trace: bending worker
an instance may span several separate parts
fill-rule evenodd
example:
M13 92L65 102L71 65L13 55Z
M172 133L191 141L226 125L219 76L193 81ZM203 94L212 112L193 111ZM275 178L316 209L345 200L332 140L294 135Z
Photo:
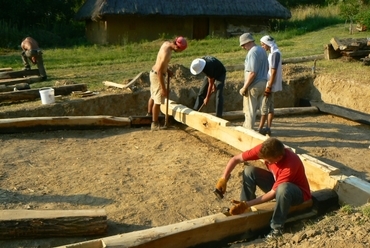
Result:
M40 75L42 78L42 80L47 80L47 77L43 62L42 52L36 40L31 37L27 37L22 41L21 46L21 47L23 51L21 55L23 61L24 67L25 65L24 70L29 70L32 68L31 67L28 60L31 60L32 63L37 65Z
M226 74L226 70L223 64L216 58L212 56L207 56L193 60L193 61L190 67L190 70L193 75L197 75L202 72L206 75L204 78L203 83L200 89L193 109L197 111L203 106L207 105L209 101L210 97L213 92L216 92L216 116L222 118L224 101L223 96L223 89L225 84Z

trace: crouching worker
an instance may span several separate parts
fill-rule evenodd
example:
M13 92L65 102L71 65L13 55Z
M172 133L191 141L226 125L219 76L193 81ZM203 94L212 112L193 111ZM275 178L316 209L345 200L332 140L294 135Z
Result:
M23 41L22 40L21 47L23 51L21 55L24 66L24 70L29 70L32 68L31 67L28 60L32 60L30 61L35 65L37 64L38 69L41 77L42 77L42 80L47 80L47 77L43 62L43 59L42 52L36 40L30 37L26 37Z
M240 201L233 200L234 205L230 210L231 215L237 215L248 211L250 207L256 205L276 199L276 203L270 224L271 231L266 237L269 241L277 238L283 234L283 227L286 220L290 207L301 204L306 201L311 199L311 193L303 164L298 155L293 152L289 149L284 147L284 144L276 138L269 138L262 143L249 150L235 156L229 160L221 178L217 182L216 188L225 194L226 190L227 180L236 165L245 161L256 160L263 159L266 169L250 166L246 166L243 173L243 180L240 198ZM256 198L256 185L264 192L264 194Z

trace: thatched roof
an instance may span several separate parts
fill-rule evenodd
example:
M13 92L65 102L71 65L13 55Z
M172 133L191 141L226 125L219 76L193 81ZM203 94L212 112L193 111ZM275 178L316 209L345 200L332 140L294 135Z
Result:
M152 15L173 16L213 16L236 17L252 17L274 19L289 19L291 15L290 11L284 7L276 0L177 0L173 1L157 0L86 0L82 7L80 8L75 17L78 20L84 20L89 19L96 20L108 15L127 15L148 16Z

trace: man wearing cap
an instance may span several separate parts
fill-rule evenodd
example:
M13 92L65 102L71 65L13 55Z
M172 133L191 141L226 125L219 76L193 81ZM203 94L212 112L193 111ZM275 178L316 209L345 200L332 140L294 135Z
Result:
M261 117L259 127L259 132L262 134L266 134L271 135L271 128L272 122L274 115L274 92L281 91L282 89L282 63L281 54L273 38L267 34L260 39L261 45L266 51L270 51L268 58L269 69L268 74L268 78L261 107ZM267 120L266 126L267 125L266 129L263 129L266 121Z
M186 49L187 45L186 39L180 36L175 38L172 42L170 41L165 41L161 46L157 56L155 65L152 68L150 72L150 91L151 95L148 101L148 114L146 115L152 116L151 130L157 130L161 129L158 119L159 118L160 106L164 102L164 98L167 96L169 89L166 89L165 84L165 76L172 77L172 72L168 69L168 65L171 59L172 51L180 52Z
M24 70L30 70L31 68L30 63L29 65L28 59L30 59L33 64L37 64L38 69L41 77L42 77L42 81L47 79L47 77L43 62L43 58L41 49L40 49L37 41L31 37L27 37L21 42L21 47L23 51L21 55L24 66Z
M225 82L226 76L226 70L223 64L216 58L212 56L204 56L204 57L193 60L190 67L190 70L193 75L197 75L202 72L206 75L204 78L203 83L200 89L193 108L195 110L199 110L203 106L207 105L209 101L210 97L213 92L216 92L216 116L222 118L223 108L223 90Z
M257 107L261 104L263 98L267 80L268 64L267 55L265 50L260 46L256 45L252 34L248 33L244 33L239 39L241 47L248 51L245 61L245 79L243 87L239 91L243 98L243 111L245 115L245 120L243 125L245 128L252 129L256 118Z

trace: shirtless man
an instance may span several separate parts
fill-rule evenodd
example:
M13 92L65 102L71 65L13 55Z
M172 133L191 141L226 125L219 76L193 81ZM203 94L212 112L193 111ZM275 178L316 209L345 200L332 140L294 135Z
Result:
M160 106L164 101L164 99L167 95L169 89L166 89L165 84L165 77L167 72L169 77L172 77L172 72L168 70L168 65L171 59L172 51L179 52L184 51L187 47L187 43L186 39L180 36L175 38L172 42L170 41L166 41L162 44L160 49L157 55L156 63L152 68L150 72L150 91L151 95L148 101L148 114L146 115L152 116L151 130L157 130L161 129L158 119L159 118Z
M30 59L33 64L37 64L38 69L41 76L43 80L47 80L47 77L43 63L42 51L41 50L36 40L30 37L26 37L21 43L21 47L23 51L21 55L23 63L25 67L24 70L30 70L31 68L30 63L29 65L28 59Z

